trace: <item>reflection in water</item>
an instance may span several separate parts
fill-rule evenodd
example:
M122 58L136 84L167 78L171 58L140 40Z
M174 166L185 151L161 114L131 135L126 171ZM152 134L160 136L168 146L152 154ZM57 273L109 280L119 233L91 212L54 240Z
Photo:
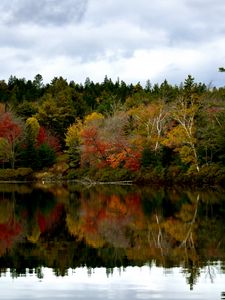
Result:
M70 270L85 266L90 270L103 266L109 276L115 267L124 268L131 266L142 266L147 263L150 269L153 264L166 270L176 267L180 267L190 289L194 289L204 269L205 275L213 283L217 273L224 271L225 242L224 237L225 198L223 192L184 191L159 189L156 191L148 187L143 188L119 186L114 187L100 186L90 189L75 185L64 186L44 185L36 186L0 184L0 269L1 275L5 274L8 267L12 277L34 274L40 279L44 277L43 267L51 268L56 276L66 276ZM220 292L223 300L225 294Z
M49 268L43 268L43 279L38 279L31 274L24 277L20 277L15 280L11 280L8 273L0 280L1 300L12 299L36 299L36 298L48 300L53 299L116 299L120 300L153 299L168 299L172 300L197 299L205 299L209 300L216 299L220 299L221 289L224 285L225 274L220 274L217 281L212 285L206 277L205 279L204 268L198 282L198 287L194 290L188 290L185 280L178 268L172 268L166 274L162 268L152 265L151 270L148 266L138 267L127 267L122 273L120 269L113 268L113 275L106 277L104 268L94 268L90 277L90 271L87 267L79 268L75 270L68 269L68 276L60 277L56 277Z

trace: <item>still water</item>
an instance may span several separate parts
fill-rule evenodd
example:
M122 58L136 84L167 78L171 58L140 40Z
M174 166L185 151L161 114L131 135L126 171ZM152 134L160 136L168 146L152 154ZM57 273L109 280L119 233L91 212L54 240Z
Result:
M192 191L176 188L168 189L128 186L97 186L91 187L75 185L28 185L0 184L0 299L158 299L225 299L225 222L225 194L223 190L205 191Z

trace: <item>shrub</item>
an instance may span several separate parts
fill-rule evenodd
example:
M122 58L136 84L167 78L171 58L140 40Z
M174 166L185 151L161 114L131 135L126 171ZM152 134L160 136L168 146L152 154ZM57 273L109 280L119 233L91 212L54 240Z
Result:
M0 180L22 180L26 179L32 175L33 171L31 168L20 168L16 169L0 169Z
M157 166L158 167L147 168L143 168L139 174L137 174L137 180L138 182L147 183L161 184L162 183L165 181L165 171L163 167Z

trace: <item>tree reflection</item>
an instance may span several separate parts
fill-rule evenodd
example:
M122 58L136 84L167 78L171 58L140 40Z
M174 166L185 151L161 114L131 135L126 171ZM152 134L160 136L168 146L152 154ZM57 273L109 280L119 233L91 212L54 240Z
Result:
M175 266L183 266L183 273L192 290L202 270L206 265L207 275L212 281L214 275L212 261L224 261L225 249L224 232L225 198L222 193L210 193L210 197L206 192L199 191L193 192L174 189L166 190L160 188L156 191L149 187L137 188L132 186L126 187L115 187L97 186L91 189L75 185L66 186L62 185L56 186L52 185L24 188L12 185L12 192L7 185L0 186L0 262L1 274L10 267L12 277L34 271L40 279L43 275L40 266L47 266L52 268L56 276L66 276L69 268L74 268L85 265L90 268L104 266L109 274L116 267L125 267L129 265L136 265L140 266L154 261L156 265L168 268Z

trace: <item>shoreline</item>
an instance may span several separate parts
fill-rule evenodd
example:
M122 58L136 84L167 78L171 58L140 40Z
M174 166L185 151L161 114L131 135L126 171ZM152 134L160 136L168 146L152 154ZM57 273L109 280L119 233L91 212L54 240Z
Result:
M121 168L115 169L109 168L93 169L95 168L77 169L68 168L60 171L53 168L46 169L38 171L34 171L30 168L6 169L0 169L0 184L16 184L23 183L21 184L44 183L76 183L86 185L132 185L143 186L147 185L158 186L173 186L196 187L200 188L209 187L207 188L223 187L225 182L225 169L223 166L213 165L208 166L203 166L199 172L193 171L185 171L180 169L175 166L172 168L160 168L162 169L151 168L141 169L134 172Z

